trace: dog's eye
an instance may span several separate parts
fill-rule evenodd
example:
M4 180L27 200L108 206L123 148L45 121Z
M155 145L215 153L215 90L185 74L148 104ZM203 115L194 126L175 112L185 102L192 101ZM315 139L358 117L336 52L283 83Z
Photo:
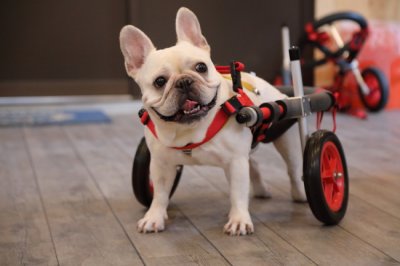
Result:
M154 82L154 86L158 88L159 88L163 87L166 83L167 81L165 77L161 76L159 77L157 77Z
M204 63L198 63L195 67L196 71L200 73L205 73L208 69L207 70L207 65Z

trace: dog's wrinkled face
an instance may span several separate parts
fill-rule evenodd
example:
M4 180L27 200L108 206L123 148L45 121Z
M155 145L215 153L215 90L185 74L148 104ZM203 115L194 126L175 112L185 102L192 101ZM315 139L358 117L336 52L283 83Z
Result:
M122 30L120 36L121 49L124 55L127 72L140 86L142 93L142 100L146 109L154 111L161 119L167 122L190 123L197 121L206 116L216 103L220 81L219 75L215 69L210 57L210 49L201 32L200 26L196 17L191 11L182 7L178 12L176 22L176 27L178 42L175 46L157 51L148 37L138 29L132 26L125 26Z
M142 99L145 106L153 109L162 120L183 123L189 123L197 120L206 115L211 108L215 105L219 83L218 77L209 56L208 52L192 45L186 42L182 42L175 46L162 50L158 50L148 56L144 65L136 77L136 80L142 89Z

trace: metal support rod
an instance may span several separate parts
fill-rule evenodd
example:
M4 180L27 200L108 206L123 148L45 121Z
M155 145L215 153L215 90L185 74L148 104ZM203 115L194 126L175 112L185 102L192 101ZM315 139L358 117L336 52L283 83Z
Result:
M339 47L337 48L342 48L344 45L343 39L341 37L337 29L334 25L330 25L329 28L330 34L334 40L336 44Z
M370 89L369 89L367 84L365 83L364 78L363 78L359 68L358 60L354 59L350 64L351 70L357 82L360 87L363 94L363 95L367 95L370 93Z
M328 31L331 37L332 37L338 48L339 49L344 47L344 42L336 27L334 25L330 25L328 26L327 27ZM347 51L346 50L343 54L343 57L346 58L349 56L349 52Z
M290 47L290 39L289 30L288 26L284 25L283 25L281 29L282 39L283 56L282 77L283 85L290 85L291 78L290 77L290 61L288 52Z
M291 72L293 83L294 92L294 96L302 98L302 100L307 100L303 97L304 95L304 90L303 88L302 77L300 59L300 52L298 47L293 46L289 49L289 53L291 62ZM298 118L299 126L299 130L301 142L301 144L303 152L304 152L307 139L308 139L308 130L306 117L303 115L302 117Z
M290 71L290 60L288 52L290 47L290 42L289 29L287 26L283 26L282 29L282 36L283 54L283 66L285 70Z

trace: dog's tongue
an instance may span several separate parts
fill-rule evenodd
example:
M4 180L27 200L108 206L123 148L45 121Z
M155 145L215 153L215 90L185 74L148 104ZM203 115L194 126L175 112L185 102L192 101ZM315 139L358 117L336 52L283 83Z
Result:
M188 111L192 110L197 104L198 106L198 102L190 100L187 99L183 105L183 110Z

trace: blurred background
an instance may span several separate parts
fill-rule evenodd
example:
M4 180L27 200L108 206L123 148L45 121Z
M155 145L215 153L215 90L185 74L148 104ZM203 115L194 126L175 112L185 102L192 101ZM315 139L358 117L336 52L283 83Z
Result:
M145 0L126 0L122 1L98 0L88 0L84 1L68 0L55 1L49 0L32 1L22 0L3 0L0 5L0 37L0 96L74 95L119 94L128 94L139 95L135 85L129 81L123 67L123 60L119 47L118 34L123 25L132 24L142 29L159 49L171 46L176 42L175 25L176 11L183 5L193 10L200 20L203 32L211 46L214 62L225 65L233 59L245 62L249 69L267 79L272 79L278 72L282 61L281 56L280 28L282 23L286 23L290 26L293 40L297 39L305 22L313 20L314 8L314 0L302 0L298 1L284 0L272 2L266 1L215 1L211 0L197 1L174 0L170 1Z
M396 0L356 0L352 1L338 0L322 0L238 1L188 1L124 0L118 1L102 0L70 1L62 0L58 1L44 0L37 1L19 0L2 0L0 6L0 96L44 96L67 95L127 95L139 96L140 92L134 82L128 79L123 67L123 61L119 48L118 35L122 26L128 24L136 25L149 35L157 47L162 48L173 45L175 41L174 21L177 9L181 6L186 6L194 11L200 20L203 32L211 46L214 63L225 64L233 59L245 62L248 69L272 83L279 73L282 65L281 24L287 24L290 29L291 44L297 44L306 23L336 11L349 10L360 12L381 34L370 36L368 41L376 46L392 40L392 47L383 47L391 51L382 51L381 47L374 47L376 51L381 51L375 61L386 73L391 83L392 98L399 96L400 78L399 47L400 31L397 23L400 19L400 3ZM313 71L305 71L304 76L307 85L332 83L333 66L325 65ZM400 103L389 102L389 107L400 107ZM312 57L313 53L308 52L304 57ZM371 52L363 56L370 57ZM383 34L386 40L382 42Z

